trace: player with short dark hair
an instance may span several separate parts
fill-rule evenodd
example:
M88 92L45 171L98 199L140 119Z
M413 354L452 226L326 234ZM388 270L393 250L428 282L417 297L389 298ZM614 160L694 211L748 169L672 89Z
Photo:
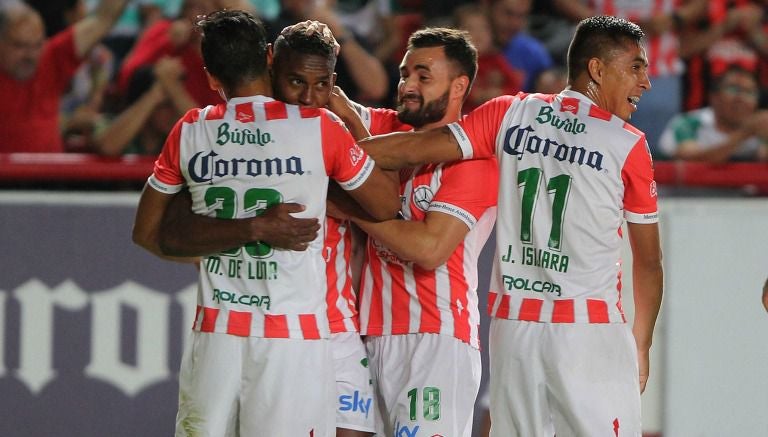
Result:
M361 143L383 168L397 168L463 158L497 156L500 168L497 250L489 297L490 327L490 403L492 436L641 435L640 398L649 374L649 354L655 322L660 308L663 285L656 191L651 157L644 134L627 122L650 85L642 32L636 24L616 17L598 16L580 22L569 51L569 86L558 95L524 94L497 97L473 111L458 123L424 132L394 134ZM622 223L626 221L633 258L634 324L630 332L621 305L621 253Z

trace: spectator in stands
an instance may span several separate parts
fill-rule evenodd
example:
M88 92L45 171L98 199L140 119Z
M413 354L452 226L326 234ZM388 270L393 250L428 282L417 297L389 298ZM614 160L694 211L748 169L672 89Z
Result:
M706 5L706 0L666 0L644 1L620 0L590 0L583 2L568 0L552 0L559 11L574 20L579 20L596 15L612 15L627 19L639 24L646 34L645 50L649 61L649 76L652 87L648 92L644 93L636 112L632 114L631 123L645 133L652 154L659 155L658 142L662 131L671 118L680 113L682 106L682 75L684 66L678 52L679 38L678 31L698 17Z
M541 72L536 78L534 84L533 91L538 93L549 94L558 94L567 87L567 70L563 67L552 67Z
M158 155L166 138L177 120L193 107L187 98L183 83L183 67L178 59L167 57L161 59L152 66L142 67L133 74L126 94L127 106L106 128L99 130L94 140L94 148L100 154L112 156L126 154Z
M196 17L218 9L219 5L216 0L184 0L179 16L175 19L162 19L157 21L143 32L133 48L124 61L121 67L118 78L118 85L122 95L126 92L132 75L138 68L153 64L162 58L169 56L179 59L184 68L184 86L192 103L191 107L220 103L221 99L216 92L210 89L205 73L202 57L200 50L199 35L192 30Z
M531 0L491 0L489 12L495 43L512 66L524 72L523 91L532 91L535 77L542 71L554 65L549 53L542 43L526 33L527 22L531 7Z
M324 2L317 2L313 0L281 0L282 9L277 19L266 23L268 34L268 40L274 41L284 27L309 19L316 20L326 24L330 28L341 47L336 67L337 79L336 84L343 89L350 99L368 105L378 105L387 97L388 87L387 73L383 64L354 34L342 24L336 12Z
M59 108L61 96L68 88L71 80L80 64L90 51L108 32L125 7L127 0L104 0L99 3L94 13L78 21L74 25L46 40L43 21L36 11L20 1L9 1L0 3L0 99L5 103L0 108L0 152L64 152L59 126Z
M487 12L481 5L470 3L458 7L454 13L454 26L467 31L473 44L478 51L478 64L477 75L463 107L463 112L466 113L495 97L506 94L510 95L515 94L522 89L524 74L510 65L506 59L493 44L493 37Z
M768 33L766 29L766 14L764 10L764 2L744 0L712 0L700 18L689 25L680 41L680 53L686 64L686 72L684 84L684 108L688 110L696 109L707 105L707 91L715 78L724 72L729 65L735 64L755 73L768 69ZM765 87L768 83L767 77L761 85Z
M672 119L662 135L660 143L663 152L676 159L712 162L722 162L730 160L768 160L768 110L757 110L759 92L757 82L753 74L737 65L727 69L715 83L710 95L711 106L681 114Z

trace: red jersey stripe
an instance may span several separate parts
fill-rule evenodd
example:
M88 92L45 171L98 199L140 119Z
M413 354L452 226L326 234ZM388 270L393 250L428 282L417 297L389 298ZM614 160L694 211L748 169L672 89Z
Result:
M609 112L595 105L591 105L588 115L591 117L603 120L608 121L612 118L612 114Z
M321 113L320 109L316 108L300 107L299 112L301 117L304 118L312 118L319 117Z
M371 295L370 310L367 327L367 335L382 335L383 331L383 298L382 293L372 293ZM371 286L375 290L381 290L383 286L382 275L381 271L382 265L375 263L371 263L372 268L368 269L367 266L364 271L370 270L371 274ZM370 264L370 261L365 262Z
M543 304L543 300L539 299L524 298L521 304L518 319L524 321L532 321L536 322L540 321L541 317L541 311Z
M215 328L216 320L219 313L219 309L215 308L211 308L205 307L203 310L203 318L201 324L200 330L203 332L214 332Z
M265 117L268 121L288 118L287 112L287 108L285 103L277 101L264 102Z
M604 300L590 299L586 300L589 322L590 323L609 323L609 318L607 304Z
M248 102L235 105L235 119L242 123L252 123L255 119L255 117L252 103Z
M510 312L510 295L506 294L502 295L501 302L496 313L496 317L501 318L508 319Z
M405 334L409 333L410 315L410 297L406 289L393 289L391 297L392 329L392 335ZM405 275L402 266L394 266L390 268L390 275L393 281L404 282ZM421 295L418 300L422 300Z
M575 320L574 303L574 299L553 300L553 304L552 323L573 323Z
M488 294L487 313L490 315L494 315L493 309L498 295L498 293L491 291L490 290Z
M449 277L453 319L454 336L459 339L468 343L471 341L471 330L470 311L467 293L461 283L457 283L450 274ZM463 243L457 246L452 257L448 261L448 267L449 271L461 271L465 258L465 247ZM437 317L440 317L438 312Z
M269 338L289 338L289 333L287 319L286 315L272 315L266 314L264 322L264 337Z
M303 333L304 339L321 339L320 335L317 322L316 316L313 314L300 314L299 317L300 325Z
M564 97L562 100L560 110L562 112L570 112L575 115L577 115L579 108L579 103L580 103L579 99L571 97Z
M229 311L228 315L227 334L228 334L246 337L250 336L251 330L252 313L250 312Z
M226 114L226 104L218 104L209 110L206 115L205 120L219 120L223 119Z

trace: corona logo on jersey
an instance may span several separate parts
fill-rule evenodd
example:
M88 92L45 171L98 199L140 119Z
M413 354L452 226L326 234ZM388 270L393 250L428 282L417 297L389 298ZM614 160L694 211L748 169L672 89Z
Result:
M546 157L551 157L559 161L589 167L599 171L602 169L603 154L595 150L588 150L584 147L561 144L549 138L543 138L534 134L535 130L532 126L521 127L521 125L515 125L506 130L503 149L505 153L516 156L518 160L522 159L525 153L540 154Z
M198 183L209 183L215 178L223 178L229 176L247 176L251 177L266 176L280 176L284 174L299 175L304 175L301 158L294 156L286 158L275 157L262 160L238 158L216 159L220 155L213 151L201 151L193 155L188 164L188 172L191 179Z

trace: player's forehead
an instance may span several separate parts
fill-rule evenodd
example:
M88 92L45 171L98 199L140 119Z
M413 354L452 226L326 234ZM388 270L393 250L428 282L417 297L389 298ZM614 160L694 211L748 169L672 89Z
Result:
M638 63L647 67L649 63L646 52L645 47L640 43L632 41L627 41L616 45L609 50L608 57L609 62L625 64L634 64Z
M275 58L274 68L284 74L288 74L308 77L324 77L325 79L333 73L333 64L331 60L324 56L313 54L302 53L294 51L288 51Z
M432 73L446 72L449 67L448 61L443 47L425 47L409 49L404 56L399 68L401 72L409 72L422 71Z

